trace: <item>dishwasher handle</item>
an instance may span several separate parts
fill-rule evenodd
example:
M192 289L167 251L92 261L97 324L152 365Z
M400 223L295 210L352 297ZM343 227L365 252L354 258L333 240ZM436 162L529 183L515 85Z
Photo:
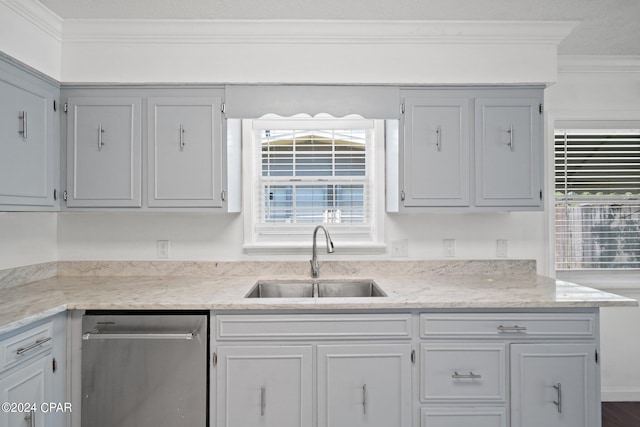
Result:
M192 340L197 338L198 336L197 332L180 333L101 333L98 331L93 331L82 334L82 340L116 340L120 339L151 340Z

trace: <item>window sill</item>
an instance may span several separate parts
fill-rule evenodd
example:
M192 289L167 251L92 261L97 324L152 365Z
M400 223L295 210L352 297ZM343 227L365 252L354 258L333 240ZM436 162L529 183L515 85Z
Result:
M243 245L243 252L250 255L288 255L306 253L311 256L312 247L309 243L301 244L265 244ZM386 244L347 244L335 245L335 254L360 255L378 255L386 253ZM325 249L324 244L324 239L320 239L317 246L319 253L323 253Z
M640 290L640 270L597 270L568 270L556 271L556 278L562 280L590 287L609 292L629 290Z

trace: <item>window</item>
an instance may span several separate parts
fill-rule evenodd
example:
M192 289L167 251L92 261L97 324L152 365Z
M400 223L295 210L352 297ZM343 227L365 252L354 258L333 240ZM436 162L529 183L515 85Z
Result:
M376 141L382 133L375 121L358 118L308 117L297 116L293 118L272 117L248 121L245 125L245 138L251 141L247 151L247 164L251 164L253 189L247 201L251 206L249 223L245 225L245 248L255 245L300 247L309 245L313 228L319 224L325 224L337 243L365 246L377 244L379 231L376 210Z
M636 130L557 130L555 136L555 204L556 270L589 269L640 269L640 131Z

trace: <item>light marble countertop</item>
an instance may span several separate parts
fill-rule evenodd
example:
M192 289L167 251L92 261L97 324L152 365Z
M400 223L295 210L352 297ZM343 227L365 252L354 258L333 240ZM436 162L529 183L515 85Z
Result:
M362 263L332 262L321 266L321 280L342 279L373 279L386 293L387 297L365 298L301 298L249 299L244 297L257 280L309 280L308 263L192 263L186 268L183 263L59 263L56 277L0 289L0 334L67 309L197 309L230 310L342 310L487 309L521 309L637 306L638 301L594 289L535 275L535 266L523 261L520 265L474 262L466 264L459 262L390 262Z

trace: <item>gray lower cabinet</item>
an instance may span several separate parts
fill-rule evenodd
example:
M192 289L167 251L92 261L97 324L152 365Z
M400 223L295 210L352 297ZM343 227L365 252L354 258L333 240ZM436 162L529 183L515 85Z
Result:
M137 97L105 97L72 97L68 99L67 130L67 207L141 207L141 99Z
M404 193L401 197L405 207L424 206L469 206L469 169L470 163L469 118L469 98L405 98L403 160L404 169L403 180Z
M9 405L0 412L0 426L64 427L68 425L68 417L72 409L66 401L66 372L65 365L66 349L65 314L60 314L49 320L38 322L34 325L24 327L0 337L0 401Z
M147 107L148 151L148 207L221 207L223 170L221 97L153 97L148 99Z
M535 427L542 426L573 427L596 426L600 425L597 392L597 366L594 356L597 348L592 344L512 344L511 349L511 375L512 379L511 398L512 404L511 427Z
M483 97L475 99L475 145L476 189L475 205L480 206L519 206L542 207L542 157L543 153L541 107L543 101L541 97Z
M59 95L59 88L23 70L18 69L0 57L0 210L35 210L55 206L54 181L57 173L58 139L56 135L57 129L57 116L53 109Z
M222 427L313 427L313 363L312 346L282 345L284 346L220 346L217 350L217 372L215 425Z
M410 344L362 344L358 345L318 345L318 427L364 427L411 426L411 348Z

